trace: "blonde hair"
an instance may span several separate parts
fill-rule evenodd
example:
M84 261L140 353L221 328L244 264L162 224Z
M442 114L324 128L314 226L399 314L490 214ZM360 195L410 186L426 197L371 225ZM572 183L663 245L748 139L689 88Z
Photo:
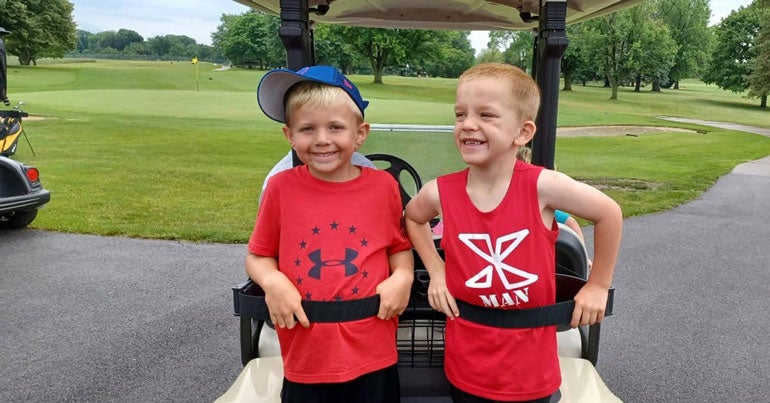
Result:
M537 115L539 109L541 97L540 89L532 77L516 66L502 63L490 63L478 64L465 71L459 78L458 83L478 78L489 78L497 80L509 86L515 111L522 120L529 120L534 121Z
M292 86L286 93L284 104L287 125L293 112L305 105L309 104L323 108L327 107L336 101L340 94L344 95L346 102L354 112L359 122L363 122L363 116L360 110L356 104L344 90L338 87L328 85L313 81L303 81Z
M532 151L529 147L525 146L518 148L517 155L517 159L529 163L531 163L532 155Z

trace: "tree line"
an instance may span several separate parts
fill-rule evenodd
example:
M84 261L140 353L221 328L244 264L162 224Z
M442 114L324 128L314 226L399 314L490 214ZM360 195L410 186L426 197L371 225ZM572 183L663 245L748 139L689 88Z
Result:
M734 92L746 92L747 97L759 99L761 107L767 107L770 82L770 0L754 0L749 6L739 8L714 27L707 26L711 12L709 0L650 0L628 9L599 17L568 27L569 46L562 60L563 90L571 90L574 82L603 81L610 90L610 98L616 99L621 86L631 86L637 91L648 85L653 92L677 86L683 78L696 78ZM0 25L12 32L4 38L8 52L18 57L20 64L29 65L44 57L62 57L67 54L92 55L100 54L173 56L203 60L227 59L236 67L265 69L285 66L285 52L278 34L280 19L254 10L237 15L222 14L216 31L212 33L212 45L197 44L194 39L181 35L168 35L145 39L135 32L125 29L93 33L76 29L72 17L73 5L67 0L0 0ZM476 58L469 39L469 31L437 31L351 27L317 23L314 29L316 63L336 66L346 73L371 74L375 83L383 83L383 76L393 74L415 76L455 77L475 63L483 61L502 61L531 70L534 34L527 31L492 31L487 48Z
M167 35L157 36L145 39L135 31L126 29L120 29L116 31L105 31L94 33L82 30L76 30L76 47L66 55L70 56L120 55L129 56L143 56L160 58L171 57L178 59L191 59L195 57L202 61L223 62L228 59L213 46L197 43L196 39L183 35Z

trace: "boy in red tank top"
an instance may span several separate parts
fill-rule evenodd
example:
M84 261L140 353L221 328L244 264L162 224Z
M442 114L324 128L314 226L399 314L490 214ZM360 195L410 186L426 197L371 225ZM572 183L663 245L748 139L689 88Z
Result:
M284 379L281 397L282 403L395 403L400 402L396 344L398 317L407 306L413 277L413 254L401 222L402 208L398 185L388 172L352 164L352 155L364 142L371 126L363 120L366 104L353 84L332 66L313 66L294 71L281 69L268 72L260 82L257 95L260 107L269 118L285 124L281 129L304 165L280 172L271 178L264 191L248 250L245 266L248 276L263 289L271 320L275 324L283 359ZM337 323L310 323L301 301L344 301L364 299L379 294L379 311L376 316Z
M406 210L407 231L430 276L428 299L433 308L447 315L445 368L454 402L547 402L561 384L555 326L521 329L496 328L464 320L455 300L495 309L527 309L553 304L555 300L555 244L558 233L553 211L559 209L594 222L594 258L592 270L586 285L576 294L571 326L575 327L602 322L622 234L622 213L617 203L598 190L560 173L517 160L517 150L532 140L536 129L534 121L539 107L540 92L533 78L514 66L496 63L484 63L473 67L460 76L457 91L454 134L455 145L468 168L428 182L410 202ZM443 261L434 246L429 221L436 216L442 216L444 229L441 245L446 253Z

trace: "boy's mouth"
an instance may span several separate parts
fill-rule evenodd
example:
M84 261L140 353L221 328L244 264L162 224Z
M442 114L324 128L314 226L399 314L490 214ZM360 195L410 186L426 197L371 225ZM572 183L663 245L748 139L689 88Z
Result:
M464 139L460 141L463 145L470 146L477 146L481 145L485 143L485 141L478 140L474 139Z

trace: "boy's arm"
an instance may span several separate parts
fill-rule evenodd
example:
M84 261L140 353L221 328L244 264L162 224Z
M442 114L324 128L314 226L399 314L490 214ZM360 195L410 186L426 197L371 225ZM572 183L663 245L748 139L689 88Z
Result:
M410 202L406 207L405 219L407 232L413 245L430 276L428 295L428 301L431 307L447 315L448 318L453 319L460 314L454 297L450 294L446 285L445 266L443 259L439 255L434 243L429 221L440 214L440 199L436 180L434 179L426 184Z
M408 305L412 282L413 282L414 262L411 250L407 249L393 254L388 257L391 274L386 280L377 285L376 291L380 296L380 307L377 317L384 320L389 319L395 316L402 314Z
M602 321L606 307L607 293L611 285L621 240L623 219L620 207L614 200L600 191L588 185L574 180L563 174L553 171L544 170L538 181L538 191L542 208L559 209L594 222L594 257L588 281L574 298L576 304L571 323L572 327L594 324Z
M278 264L276 258L255 255L248 252L245 264L245 269L248 276L264 290L266 303L270 313L271 321L278 327L291 329L296 325L295 316L303 327L308 328L310 323L301 305L301 297L298 290L284 274L278 270Z

